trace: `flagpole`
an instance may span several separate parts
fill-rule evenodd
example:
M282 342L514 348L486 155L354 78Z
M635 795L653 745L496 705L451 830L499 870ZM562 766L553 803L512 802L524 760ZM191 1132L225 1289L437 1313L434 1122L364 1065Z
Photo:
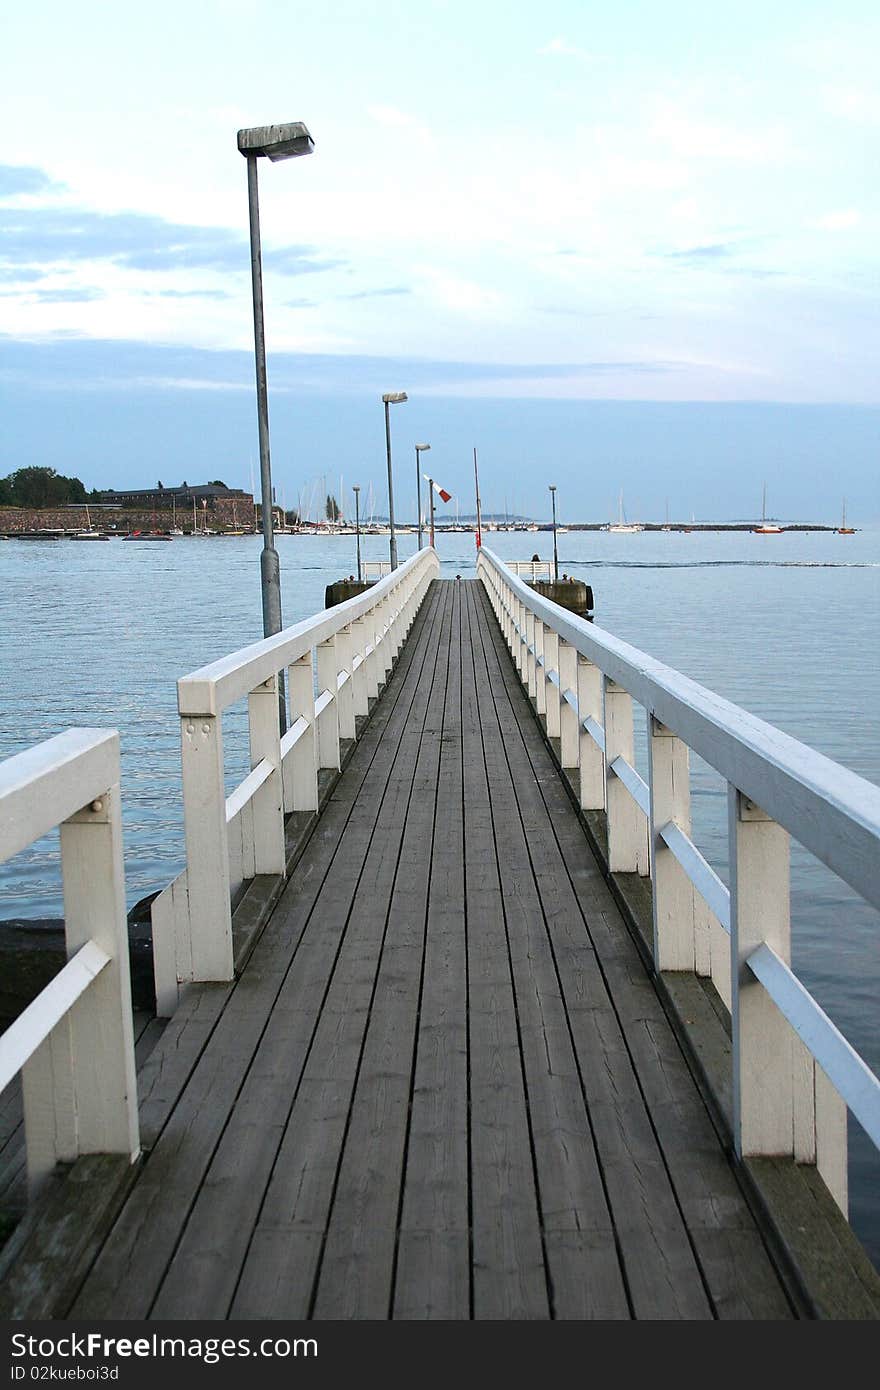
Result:
M433 549L435 545L434 510L434 480L429 477L430 517L430 545Z
M475 446L473 450L474 458L475 486L476 498L476 545L478 549L481 547L481 505L479 487L477 464L477 451Z

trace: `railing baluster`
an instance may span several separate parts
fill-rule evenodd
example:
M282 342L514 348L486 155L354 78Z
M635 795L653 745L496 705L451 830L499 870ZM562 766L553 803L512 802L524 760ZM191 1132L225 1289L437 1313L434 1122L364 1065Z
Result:
M283 786L282 782L278 693L279 683L277 674L257 687L248 698L250 756L252 769L265 759L273 769L270 775L255 794L251 803L253 814L251 833L253 837L255 874L284 874L286 865L284 826Z
M694 888L689 877L660 837L659 831L672 820L689 838L691 830L688 746L650 713L648 717L651 869L653 914L653 953L656 970L695 971L696 957Z
M560 693L559 684L545 678L545 712L547 737L553 739L558 739L560 734ZM545 677L549 677L550 673L555 673L558 682L559 640L557 632L551 626L544 626L544 639Z
M545 626L541 620L536 617L534 627L535 658L536 674L535 705L536 713L546 715L547 702L546 685L546 669L543 664L545 636Z
M579 654L577 665L577 680L579 723L579 761L580 805L583 810L602 810L605 806L605 759L603 751L584 727L584 722L588 717L601 727L604 717L602 672L595 664Z
M212 715L182 717L182 771L185 839L188 876L190 951L184 949L177 953L179 962L191 959L193 981L223 981L234 977L222 732L220 717Z
M606 676L603 681L604 696L605 766L609 869L613 872L637 872L645 876L648 871L647 832L645 818L626 788L611 770L614 760L619 756L632 766L634 759L634 739L632 699L628 692Z
M577 697L577 653L575 647L560 638L558 645L558 658L560 709L560 763L563 768L577 768L579 761L579 724L578 711L564 697L569 690Z
M290 811L318 811L317 753L315 727L315 705L313 655L311 651L287 667L291 728L302 718L308 727L286 758L284 768L285 810Z
M535 618L533 613L530 609L526 609L525 622L525 640L526 644L525 667L523 682L530 698L534 699L536 694L536 675L534 645L535 639Z
M136 1077L135 1073L120 802L118 783L60 825L66 950L69 958L91 940L111 959L22 1070L29 1186L35 1190L58 1161L69 1161L84 1153L122 1153L134 1158L139 1149Z
M329 704L322 710L317 720L318 768L340 769L339 727L337 689L338 662L335 636L331 636L316 647L317 682L319 694L328 690L333 697Z
M788 833L732 786L729 790L729 827L731 878L731 944L734 1140L738 1155L793 1154L793 1032L746 965L749 954L765 941L785 963L790 963L790 900L789 881L790 845Z
M339 629L336 635L337 651L337 660L341 673L348 673L348 678L341 687L337 688L339 730L340 738L351 740L355 738L355 722L354 695L352 681L352 666L353 644L351 624Z
M369 713L367 667L365 652L368 641L367 626L364 619L360 618L351 623L352 653L352 702L355 719L365 717ZM362 658L355 667L356 657Z

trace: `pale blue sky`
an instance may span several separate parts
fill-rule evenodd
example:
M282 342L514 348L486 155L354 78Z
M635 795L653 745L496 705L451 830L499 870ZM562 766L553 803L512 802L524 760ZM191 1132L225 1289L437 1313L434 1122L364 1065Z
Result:
M514 477L520 509L546 513L546 482L565 462L570 515L605 516L620 487L657 517L667 498L685 514L750 515L766 476L779 515L834 519L844 491L857 518L878 518L878 168L880 11L870 3L741 3L726 12L704 3L400 3L291 6L272 0L130 5L46 1L5 15L0 93L0 381L4 422L0 471L43 461L97 485L215 475L245 486L256 454L245 173L234 139L239 126L304 119L317 142L312 158L260 169L274 473L290 498L323 472L380 488L384 468L380 391L406 388L411 401L394 413L395 455L405 478L413 441L430 438L435 471L470 510L470 446L484 459L484 492L500 506Z

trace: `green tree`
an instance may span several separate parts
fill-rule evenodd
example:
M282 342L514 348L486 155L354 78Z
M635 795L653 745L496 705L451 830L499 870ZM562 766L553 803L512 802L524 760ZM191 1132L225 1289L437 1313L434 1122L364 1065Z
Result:
M5 494L12 505L33 508L44 508L62 505L66 503L85 501L87 494L81 479L57 474L53 468L33 466L17 470L4 480Z
M341 512L338 503L333 495L328 494L326 499L325 510L326 516L329 521L334 522L340 520Z

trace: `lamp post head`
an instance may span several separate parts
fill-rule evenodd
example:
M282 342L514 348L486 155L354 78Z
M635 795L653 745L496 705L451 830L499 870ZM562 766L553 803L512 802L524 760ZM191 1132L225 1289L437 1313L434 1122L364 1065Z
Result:
M239 152L246 156L266 157L273 162L313 153L314 143L305 123L294 122L238 130L237 141Z
M352 485L352 489L355 493L359 493L360 489L360 485Z
M423 443L419 444L415 444L415 448L417 452L421 452L430 450L431 446L427 443Z
M393 404L406 402L408 398L406 392L392 392L383 394L382 399L383 403L388 404Z
M556 489L556 485L547 485L549 486L549 490L553 493L555 493Z

